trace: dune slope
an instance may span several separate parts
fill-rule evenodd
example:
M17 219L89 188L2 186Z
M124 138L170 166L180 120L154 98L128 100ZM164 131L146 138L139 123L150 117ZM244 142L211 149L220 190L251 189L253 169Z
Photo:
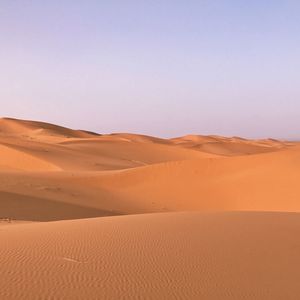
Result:
M300 291L298 280L300 273L300 185L300 145L296 143L273 140L248 140L237 137L203 136L193 135L171 139L163 139L149 136L125 133L102 135L82 130L75 130L51 124L5 118L0 120L0 261L1 268L0 287L0 299L265 299L299 299Z
M231 137L231 138L219 136L212 136L190 135L189 135L169 140L175 145L196 150L207 153L211 153L224 156L235 156L246 155L269 152L278 151L292 144L287 142L271 139L257 140L248 140L243 138L237 137Z
M174 147L173 143L166 140L139 135L122 134L108 135L98 135L80 130L74 130L51 124L39 122L27 121L11 119L0 119L0 170L6 170L47 171L55 170L68 171L92 171L124 169L169 161L197 159L212 157L216 157L216 155L182 147Z
M164 211L198 210L202 211L211 210L252 210L275 211L300 211L300 188L298 184L300 176L300 153L299 148L295 147L283 151L257 155L236 157L170 162L116 172L109 174L90 175L88 179L83 177L74 179L75 184L88 186L92 189L97 189L113 196L113 200L122 203L127 203L138 208L142 207L149 212Z
M48 136L48 138L52 137L71 138L87 138L94 137L95 133L79 130L74 130L64 127L48 123L26 120L21 120L10 118L2 118L0 121L0 134L5 135L21 136L24 138L29 138L36 139L41 138L44 136Z
M300 211L298 179L300 175L300 147L295 143L289 143L272 140L252 141L240 138L227 138L216 136L190 136L169 140L140 135L128 134L97 135L81 131L77 131L46 123L6 119L1 119L0 124L0 201L0 218L30 221L43 221L72 219L113 215L193 210L200 211L244 210L283 211ZM216 143L222 151L216 155ZM230 155L224 153L230 148ZM208 148L203 151L203 145ZM33 139L27 137L34 135Z
M300 288L298 281L300 274L300 238L300 215L293 213L234 213L212 214L188 213L172 213L134 216L115 217L23 225L9 225L0 227L0 237L3 242L0 245L0 262L2 269L2 275L0 279L0 299L263 299L298 299Z

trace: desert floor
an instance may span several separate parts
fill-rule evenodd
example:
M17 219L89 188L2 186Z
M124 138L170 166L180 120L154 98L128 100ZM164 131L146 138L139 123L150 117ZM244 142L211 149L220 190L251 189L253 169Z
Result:
M201 136L192 135L171 139L165 139L126 133L103 135L81 130L74 130L46 123L4 118L0 120L0 299L300 299L300 144L271 139L259 140L247 140L239 137Z

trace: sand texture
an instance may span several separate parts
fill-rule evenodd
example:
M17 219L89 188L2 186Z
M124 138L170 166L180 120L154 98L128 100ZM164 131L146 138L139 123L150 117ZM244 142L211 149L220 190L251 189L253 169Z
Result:
M75 130L46 123L5 118L0 120L0 299L300 299L300 254L300 144L272 139L249 140L238 137L202 136L192 135L170 139L166 139L127 133L107 134L103 135L82 130Z

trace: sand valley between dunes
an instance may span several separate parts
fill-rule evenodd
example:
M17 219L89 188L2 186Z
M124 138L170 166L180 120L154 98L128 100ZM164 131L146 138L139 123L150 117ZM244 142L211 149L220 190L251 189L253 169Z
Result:
M249 140L238 137L204 136L193 135L168 139L125 133L103 135L81 130L74 130L46 123L5 118L0 120L0 240L0 299L300 299L300 144L272 139Z

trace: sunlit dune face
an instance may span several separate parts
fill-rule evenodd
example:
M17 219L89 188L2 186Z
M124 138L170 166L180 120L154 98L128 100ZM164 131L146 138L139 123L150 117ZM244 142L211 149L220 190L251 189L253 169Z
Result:
M74 130L46 123L2 118L0 122L0 237L3 242L0 246L0 261L4 273L0 281L0 299L40 299L44 298L63 299L200 299L204 294L205 299L282 299L287 295L300 294L297 282L299 270L298 253L300 244L297 233L300 229L299 179L300 175L300 146L296 143L270 139L260 140L249 140L238 137L204 136L193 135L170 139L125 133L101 135L80 130ZM283 271L285 275L285 281L280 278Z

